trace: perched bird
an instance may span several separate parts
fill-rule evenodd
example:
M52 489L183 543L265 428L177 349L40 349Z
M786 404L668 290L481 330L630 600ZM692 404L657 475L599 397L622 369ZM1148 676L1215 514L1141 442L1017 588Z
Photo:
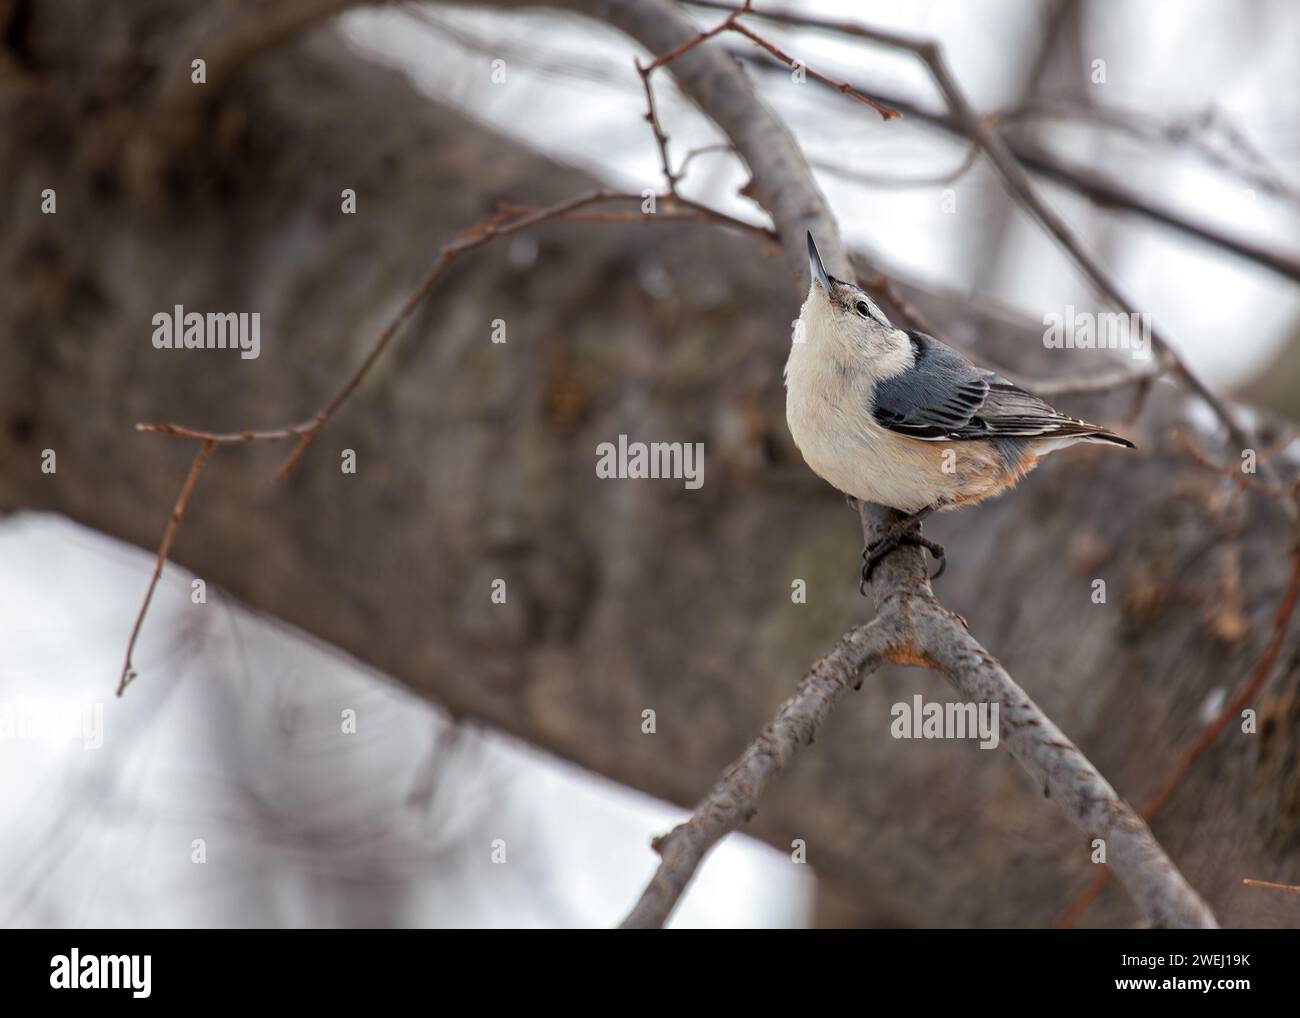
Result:
M979 367L947 345L923 333L894 327L869 294L854 284L828 276L809 233L810 290L802 308L785 371L787 421L796 444L811 470L851 498L881 504L906 515L864 550L863 588L880 560L903 543L926 547L939 563L936 579L945 566L944 548L920 535L920 521L931 513L977 503L1015 485L1045 454L1079 441L1102 442L1132 448L1131 442L1094 424L1068 416L994 372Z

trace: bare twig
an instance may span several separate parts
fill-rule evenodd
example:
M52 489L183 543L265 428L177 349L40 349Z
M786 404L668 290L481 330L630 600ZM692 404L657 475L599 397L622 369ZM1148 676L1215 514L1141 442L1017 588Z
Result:
M846 82L831 78L802 63L784 52L764 38L738 22L730 24L730 29L741 34L793 69L803 69L808 76L874 110L885 120L900 117L899 112L870 98Z
M669 139L663 128L657 112L652 85L650 78L654 68L643 66L638 59L633 61L643 86L647 104L646 120L650 126L655 139L664 178L670 194L676 199L678 175L673 172L668 151Z
M1080 378L1029 379L1019 375L1012 380L1043 397L1052 398L1067 395L1087 394L1109 391L1129 385L1140 385L1147 384L1163 376L1165 372L1159 363L1136 370L1125 368L1102 372Z
M743 0L742 4L734 5L730 8L730 12L724 20L712 28L689 36L667 51L655 57L644 69L646 73L672 62L713 37L731 29L740 15L751 10L752 0Z
M1069 395L1092 394L1117 390L1129 385L1144 385L1162 377L1167 373L1163 364L1158 360L1137 369L1119 368L1077 378L1063 377L1037 379L1026 376L1019 372L982 361L986 367L990 367L1023 388L1045 398L1053 398Z
M742 4L729 6L729 12L722 22L710 29L702 31L657 57L644 67L638 64L638 69L644 80L653 70L671 63L715 36L728 31L742 35L792 69L802 70L807 76L874 110L885 120L901 116L897 111L875 101L846 82L828 77L787 54L772 43L740 22L741 15L753 13L752 0L743 0Z
M1280 890L1286 892L1296 894L1300 894L1300 885L1292 885L1246 878L1241 882L1247 886L1276 890Z
M845 82L830 78L787 54L763 37L754 32L739 21L741 15L753 13L752 0L745 0L742 4L728 6L728 16L713 28L703 31L654 59L644 68L638 67L644 76L657 68L672 62L691 50L717 35L729 31L741 34L792 69L802 69L808 76L872 109L886 120L901 116L897 111L875 101Z
M903 189L936 187L956 182L972 168L977 160L980 150L977 145L970 145L959 164L952 169L933 174L903 177L869 173L845 167L826 160L811 159L810 164L815 168L844 179L874 187Z
M213 440L204 438L201 442L187 474L169 520L156 556L154 568L144 599L136 617L126 650L124 663L116 693L119 698L136 674L133 668L132 657L147 611L163 570L164 565L182 517L199 476L216 445Z

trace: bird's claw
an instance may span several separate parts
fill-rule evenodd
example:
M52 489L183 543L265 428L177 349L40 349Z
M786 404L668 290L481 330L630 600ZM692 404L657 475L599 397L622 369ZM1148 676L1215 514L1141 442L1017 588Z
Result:
M863 552L863 563L860 587L860 593L865 596L866 586L871 580L875 569L886 556L901 546L908 545L920 547L928 551L938 564L936 572L930 577L931 581L938 579L946 570L946 556L943 546L922 536L916 523L891 528L881 537L866 545Z

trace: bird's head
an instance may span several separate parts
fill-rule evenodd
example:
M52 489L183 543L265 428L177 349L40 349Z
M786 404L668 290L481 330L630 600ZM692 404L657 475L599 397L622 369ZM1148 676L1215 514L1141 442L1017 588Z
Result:
M854 284L834 278L826 272L810 232L807 239L811 282L809 293L799 315L803 334L802 340L813 347L829 347L847 357L863 357L870 361L897 355L910 346L906 334L891 323L881 308L866 291Z

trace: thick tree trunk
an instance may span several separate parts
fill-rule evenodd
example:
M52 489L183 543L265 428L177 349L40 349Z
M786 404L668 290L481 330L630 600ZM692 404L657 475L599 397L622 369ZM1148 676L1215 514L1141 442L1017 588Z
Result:
M801 464L784 428L781 369L801 291L782 261L710 226L552 224L459 261L382 363L283 483L270 480L286 446L220 447L201 478L172 557L252 605L341 648L439 703L670 801L693 803L759 728L811 661L868 609L857 593L858 519ZM219 429L272 426L309 417L366 352L372 338L448 239L503 200L539 203L581 191L592 182L417 96L401 76L363 63L326 30L259 58L188 123L151 121L143 105L191 4L100 5L10 0L4 12L3 201L0 378L0 510L54 510L147 549L156 548L194 446L132 430L140 419ZM1239 684L1261 651L1286 572L1284 522L1261 501L1236 499L1165 437L1184 410L1167 390L1157 390L1138 430L1139 453L1076 449L1055 458L1010 498L932 524L952 560L938 593L1127 798L1143 802L1201 728L1206 700ZM868 921L923 925L1044 925L1095 875L1089 848L1004 754L889 737L892 703L949 698L943 682L922 670L877 674L765 799L752 831L781 848L804 838L810 863ZM1253 736L1231 727L1195 765L1153 830L1225 924L1291 924L1295 903L1240 886L1242 876L1299 883L1296 764L1300 717L1294 645L1288 641ZM956 343L976 336L989 358L1041 375L1079 362L1044 355L1037 330L921 290L907 296ZM262 356L153 348L151 317L178 304L195 311L260 311ZM647 441L704 441L706 484L597 479L596 445L623 435ZM1133 906L1112 886L1088 915L1091 923L1132 923ZM144 656L130 697L155 697L169 676ZM1115 420L1127 400L1078 407ZM340 214L341 189L356 189L358 214ZM57 214L40 213L42 188L57 190ZM358 473L340 471L343 449L356 450ZM791 603L793 580L807 581L807 604ZM56 450L57 473L41 473L43 449ZM495 578L507 581L507 604L490 601ZM506 321L508 342L490 342L493 320ZM657 712L656 734L641 733L644 710ZM1094 579L1107 581L1106 604L1093 603ZM104 660L106 692L118 662Z

